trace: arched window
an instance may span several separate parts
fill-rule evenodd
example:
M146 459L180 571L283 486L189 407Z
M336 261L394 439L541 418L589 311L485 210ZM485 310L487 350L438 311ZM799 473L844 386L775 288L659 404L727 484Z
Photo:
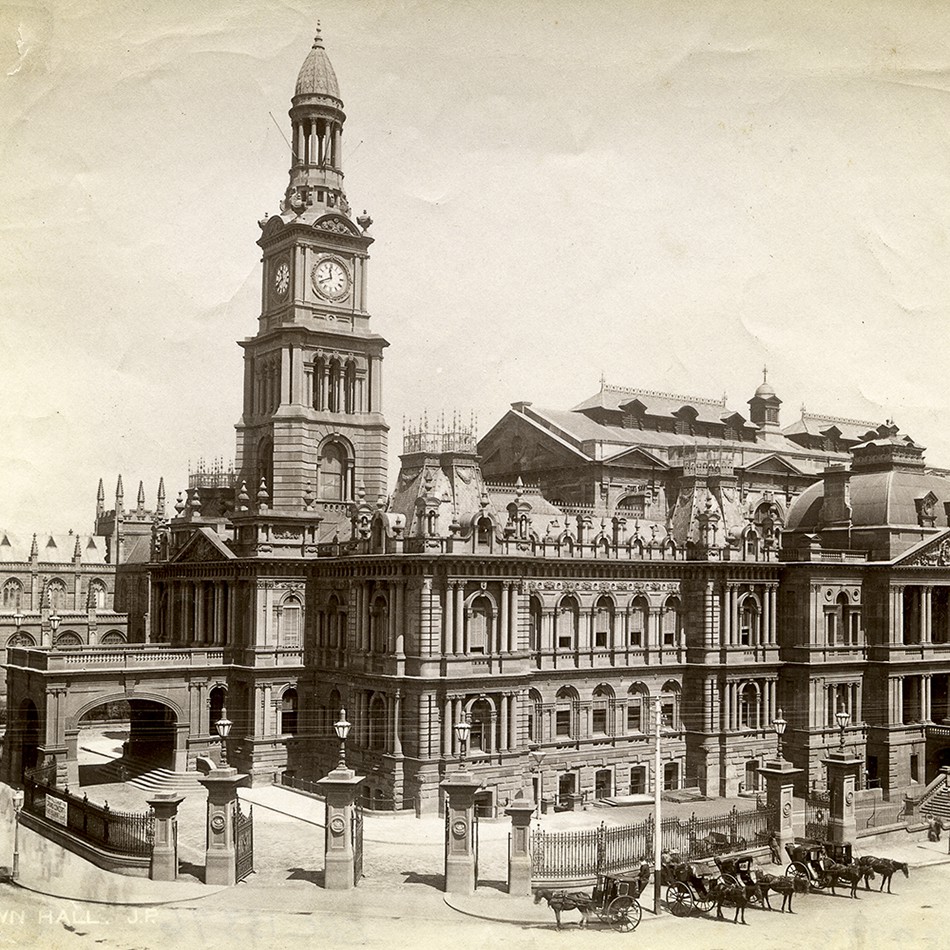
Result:
M326 373L326 361L322 356L318 356L314 361L313 372L313 408L317 410L324 410L326 406L325 379Z
M601 649L612 647L614 643L614 609L613 604L609 597L602 596L596 601L594 616L594 647Z
M543 742L543 706L541 693L534 689L530 689L528 695L527 722L528 742L539 743Z
M757 560L759 551L759 538L755 528L749 527L744 534L744 546L745 550L744 555L746 560Z
M301 628L302 606L300 600L295 596L291 595L284 600L279 609L278 634L278 643L283 647L290 649L299 649L301 641Z
M30 647L35 646L35 642L32 636L20 630L11 635L7 642L7 646L12 647L20 646L23 647Z
M535 597L531 597L529 604L529 649L533 652L539 651L541 647L541 637L543 612L541 603L539 599Z
M477 596L471 601L467 613L468 632L467 632L468 652L483 654L489 652L492 643L493 631L493 606L491 600L485 596Z
M760 728L760 694L755 684L747 683L742 688L739 695L739 706L740 728L756 729Z
M4 609L12 610L16 610L20 608L22 600L22 585L17 579L10 579L4 585L2 591L2 605Z
M469 714L469 720L471 727L469 739L469 749L473 751L490 752L494 750L492 730L493 710L491 704L485 699L478 699L471 707Z
M224 712L226 707L227 691L226 687L219 685L214 687L210 690L208 699L209 707L209 734L216 735L215 724L224 717Z
M93 580L90 585L89 589L88 606L99 610L104 610L106 606L106 586L101 580Z
M341 366L339 360L333 359L330 364L328 396L328 410L331 412L340 412L342 409L340 397L341 381Z
M649 608L649 604L645 597L636 597L630 608L629 621L629 646L637 648L647 647Z
M660 709L661 718L664 728L675 730L680 728L679 715L679 701L681 693L680 684L674 680L669 680L662 686Z
M55 647L60 648L70 648L82 646L82 640L78 634L72 631L63 631L55 640Z
M372 652L381 653L387 652L388 646L388 630L389 622L388 603L385 597L379 596L373 602L370 615L370 644Z
M645 685L641 683L635 683L630 688L628 692L627 707L626 728L627 734L637 734L646 733L648 720L647 705L649 698L649 694Z
M386 746L386 705L384 699L377 693L371 701L369 709L369 748L377 750L384 750Z
M479 547L491 547L493 536L493 526L491 520L487 518L481 518L477 521L476 530L476 542Z
M126 643L126 639L120 631L112 630L103 635L100 641L103 645L117 645Z
M669 597L665 603L662 614L662 642L664 646L670 647L678 645L680 637L680 627L681 621L680 600L676 597Z
M591 726L593 735L609 735L613 733L612 712L613 708L614 692L610 685L602 684L596 687L593 693Z
M60 580L56 579L50 581L47 587L47 604L54 613L66 608L67 590L65 583Z
M758 602L753 595L748 595L743 600L740 609L740 644L746 646L755 645L760 642L760 624L761 616Z
M293 735L297 733L297 712L298 696L296 688L288 688L283 694L281 698L281 732L284 734L289 734Z
M575 717L576 693L571 687L563 687L556 693L555 726L555 733L557 738L571 738L575 736Z
M257 448L257 463L256 484L249 487L249 493L252 499L255 499L263 479L269 496L273 499L273 440L266 436L259 440Z
M646 502L644 494L628 495L622 499L617 506L617 510L629 519L644 519L646 510Z
M356 367L354 361L350 361L346 364L344 386L344 408L346 413L354 413L356 410Z
M318 483L318 495L320 499L330 501L343 501L347 496L347 455L343 446L334 440L324 443L319 458Z
M580 608L577 600L572 596L564 597L558 606L556 622L557 622L557 649L575 649L579 627Z

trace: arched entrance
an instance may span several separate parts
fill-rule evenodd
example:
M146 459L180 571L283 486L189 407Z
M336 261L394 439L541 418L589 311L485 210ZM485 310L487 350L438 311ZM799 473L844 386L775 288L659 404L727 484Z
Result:
M19 754L19 772L18 779L22 777L23 770L33 768L40 764L38 751L40 735L38 710L32 700L24 699L19 706L15 728L15 736L14 745Z
M78 719L77 755L79 767L79 781L82 786L122 781L158 768L173 770L175 766L177 716L171 707L153 699L131 698L102 702L84 711Z

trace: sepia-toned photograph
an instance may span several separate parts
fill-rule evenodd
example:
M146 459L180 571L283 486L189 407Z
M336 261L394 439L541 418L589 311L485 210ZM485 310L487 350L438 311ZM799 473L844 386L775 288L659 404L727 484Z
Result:
M0 8L0 947L89 950L310 946L378 948L615 946L735 950L941 946L950 923L950 629L950 7L932 0L762 3L745 0L160 0L10 0Z

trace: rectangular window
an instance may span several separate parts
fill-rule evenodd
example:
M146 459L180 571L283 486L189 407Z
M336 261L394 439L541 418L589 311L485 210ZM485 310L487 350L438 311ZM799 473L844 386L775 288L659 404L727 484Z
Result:
M830 611L825 613L825 620L826 642L829 646L835 645L836 639L836 617L834 611Z
M598 627L595 631L595 648L606 648L608 645L608 634L607 629Z
M563 629L559 631L558 638L558 647L562 649L571 649L573 645L573 638L569 632L564 632Z
M668 763L664 765L664 790L668 791L677 789L679 786L679 763Z
M634 795L646 793L646 768L641 766L631 768L630 775L630 794Z
M911 754L910 759L910 777L912 782L919 782L919 758L918 754Z
M665 611L663 618L663 642L665 646L674 646L676 638L676 627L677 615L676 611Z
M594 708L592 712L592 729L594 734L603 735L607 733L607 708Z
M644 640L644 615L642 610L636 610L630 616L629 639L630 646L635 647L642 647Z
M677 726L675 719L675 702L672 700L664 700L661 705L661 711L662 721L666 728L675 729Z
M569 737L571 733L571 714L570 710L562 710L556 710L556 735L559 737Z
M627 706L627 733L638 733L642 732L642 707L638 701Z

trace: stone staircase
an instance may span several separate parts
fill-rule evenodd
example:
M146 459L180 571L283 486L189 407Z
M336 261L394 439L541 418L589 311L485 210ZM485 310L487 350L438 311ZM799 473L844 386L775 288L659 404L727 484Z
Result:
M100 783L126 783L138 789L152 793L165 792L188 793L203 793L204 789L198 782L199 772L177 772L164 768L157 768L148 760L127 756L119 758L109 758L103 755L103 760L96 768ZM87 750L98 755L102 755L94 750Z
M921 807L921 813L927 817L942 818L947 825L950 826L950 787L945 785L936 791Z

